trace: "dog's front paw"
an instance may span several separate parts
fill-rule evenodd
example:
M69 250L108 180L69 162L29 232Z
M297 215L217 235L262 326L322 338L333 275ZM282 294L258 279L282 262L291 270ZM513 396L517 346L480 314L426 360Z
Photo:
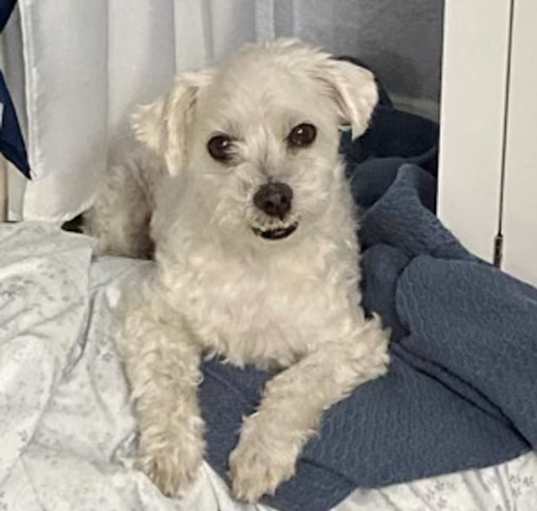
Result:
M180 442L181 445L170 446L170 445L159 446L154 449L146 449L141 452L137 459L137 467L147 475L165 496L170 497L177 497L185 495L197 478L203 458L204 447L202 442L197 445L187 445L183 442Z
M238 445L232 453L229 460L230 472L232 483L232 493L237 499L251 503L257 502L264 494L274 494L279 485L293 476L295 472L296 460L296 448L284 449L280 443L271 446L266 440L262 442L254 434L248 436L242 435Z

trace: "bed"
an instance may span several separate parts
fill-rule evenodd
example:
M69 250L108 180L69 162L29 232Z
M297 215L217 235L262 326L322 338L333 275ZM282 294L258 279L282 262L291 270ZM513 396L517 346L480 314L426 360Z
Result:
M3 441L0 462L0 508L29 511L46 509L63 510L139 510L268 511L270 507L241 505L230 498L225 483L208 464L204 464L199 479L187 496L177 501L164 498L146 477L132 466L136 427L120 360L115 349L116 318L114 311L125 283L144 274L152 263L119 258L95 258L93 251L93 241L85 236L64 232L45 223L0 224L0 429ZM340 511L483 511L532 510L537 502L537 455L529 452L510 461L478 470L471 470L370 490L357 490L334 508Z

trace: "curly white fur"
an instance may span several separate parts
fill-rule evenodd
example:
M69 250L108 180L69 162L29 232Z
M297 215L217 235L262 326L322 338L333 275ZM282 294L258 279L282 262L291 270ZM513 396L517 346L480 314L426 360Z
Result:
M280 371L267 385L258 411L244 420L240 441L230 457L231 488L238 498L253 502L293 476L300 450L318 427L323 411L352 392L359 385L386 372L388 337L377 318L366 319L360 305L357 221L338 151L339 127L350 124L355 136L364 132L378 96L372 73L296 41L285 41L249 46L218 69L180 75L170 93L153 104L139 109L134 118L134 130L139 146L129 162L112 169L88 218L90 231L99 238L101 251L137 257L147 255L154 241L156 265L152 278L127 296L121 347L140 425L139 463L165 494L180 495L195 478L204 452L203 426L196 394L200 378L200 358L217 353L237 365L251 364ZM294 192L292 208L287 218L275 220L253 206L253 195L261 185L271 180L286 182ZM233 160L227 163L215 161L207 151L207 140L221 132L233 137ZM286 139L293 126L306 122L317 126L317 137L311 147L290 148ZM255 235L254 230L288 226L297 222L298 228L286 239L267 240Z

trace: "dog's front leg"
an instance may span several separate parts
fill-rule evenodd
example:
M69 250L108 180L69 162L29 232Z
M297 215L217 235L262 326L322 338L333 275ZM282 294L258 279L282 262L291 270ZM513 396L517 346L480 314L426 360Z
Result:
M229 457L233 492L237 498L254 503L264 494L274 492L279 484L294 475L296 462L304 444L317 431L323 411L345 397L359 385L385 373L388 362L387 345L389 336L381 328L377 318L362 325L351 339L341 342L327 342L319 349L276 376L267 384L261 404L257 412L245 419L238 445Z
M197 400L197 388L201 380L199 348L194 344L180 324L167 324L154 312L160 308L149 301L145 303L130 304L126 306L121 348L139 427L139 442L137 464L153 481L166 496L179 496L189 487L196 477L204 454L203 424Z

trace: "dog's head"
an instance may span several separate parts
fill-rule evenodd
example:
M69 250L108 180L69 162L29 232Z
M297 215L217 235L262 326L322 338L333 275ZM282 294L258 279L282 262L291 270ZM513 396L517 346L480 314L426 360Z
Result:
M328 54L293 40L280 40L270 44L248 46L219 69L179 75L170 94L151 105L141 108L134 117L136 137L165 159L168 172L177 177L197 201L195 214L211 229L229 235L245 237L255 243L261 240L281 240L296 237L295 231L306 230L326 211L334 189L342 183L342 168L338 154L340 127L349 126L356 137L365 131L377 99L377 91L373 75L367 70L350 63L332 59Z

